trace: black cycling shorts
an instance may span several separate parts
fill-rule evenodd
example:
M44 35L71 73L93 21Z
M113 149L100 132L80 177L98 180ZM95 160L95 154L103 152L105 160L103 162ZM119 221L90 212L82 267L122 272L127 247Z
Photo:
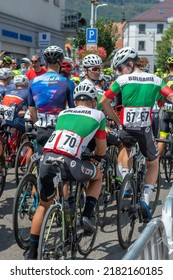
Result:
M158 147L153 135L153 132L151 127L143 127L138 130L129 129L123 128L124 129L119 131L119 135L120 139L125 147L129 148L133 146L137 141L139 145L139 147L142 153L146 158L147 160L151 161L155 160L158 156Z
M36 139L38 148L38 152L41 156L43 154L42 150L49 138L55 130L55 128L49 128L49 127L47 128L37 127L37 135Z
M173 125L173 114L169 114L165 112L162 112L160 120L160 132L170 133L168 132L170 131L169 124L172 123Z
M66 182L67 181L81 181L85 182L90 180L96 176L96 166L90 162L88 161L83 161L77 158L73 158L51 152L46 152L42 157L40 161L39 179L40 199L46 202L50 200L55 196L56 190L56 186L54 183L54 178L56 177L56 173L55 169L51 164L47 164L46 161L49 157L54 158L60 157L64 162L63 167L63 169L61 169L62 180Z

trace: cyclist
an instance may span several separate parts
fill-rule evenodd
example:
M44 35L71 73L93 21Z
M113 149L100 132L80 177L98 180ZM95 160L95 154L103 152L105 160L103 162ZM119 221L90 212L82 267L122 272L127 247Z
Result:
M173 120L173 107L172 103L165 99L163 103L163 109L160 120L160 132L159 134L161 139L166 139L169 133L169 125L170 121L172 124ZM169 86L173 91L173 58L171 55L167 60L168 70L169 68L169 73L167 77L164 80L168 87ZM158 145L160 156L162 155L165 144L160 142L159 143Z
M5 94L6 88L10 83L12 78L12 71L8 68L0 68L0 99L2 99Z
M57 46L50 46L44 50L44 58L48 66L48 71L42 75L36 77L30 82L28 92L28 103L31 119L36 125L37 129L37 138L38 152L42 154L42 148L45 144L51 134L54 130L57 117L60 112L61 111L66 108L66 101L69 107L73 107L73 101L72 96L68 92L68 84L66 78L59 74L62 62L63 62L64 56L63 50Z
M33 55L31 61L32 64L31 65L32 67L24 74L29 78L27 79L32 80L34 78L43 74L47 71L46 68L41 66L41 58L37 55Z
M30 69L31 63L30 59L26 57L25 57L20 60L20 65L21 69L20 67L21 74L24 74L22 75L26 74L26 72Z
M88 82L79 85L75 88L74 95L75 103L76 107L75 108L63 110L58 117L55 131L51 136L44 147L44 156L41 160L39 180L41 184L40 197L41 198L40 203L32 220L30 249L28 253L27 252L28 259L37 259L37 251L40 229L46 211L53 202L53 199L55 195L55 191L53 179L56 175L54 168L52 165L46 163L46 161L49 157L54 158L61 156L65 164L65 172L67 175L67 180L76 181L90 181L87 190L87 198L82 220L82 226L86 229L91 232L95 231L95 227L91 219L92 213L95 206L101 190L102 180L102 175L100 169L90 162L81 160L81 155L87 146L88 143L95 134L96 143L95 154L99 160L105 157L106 151L105 117L102 111L95 110L97 95L95 87Z
M73 66L70 62L64 61L63 61L61 65L61 67L60 74L65 77L67 78L68 88L69 93L67 93L71 96L72 96L71 100L72 99L73 100L73 94L75 87L75 86L74 82L70 79L71 77Z
M24 132L25 130L25 125L24 116L26 112L28 104L28 95L27 91L29 80L25 75L18 75L14 77L14 83L15 89L13 90L8 90L6 91L1 103L4 106L8 106L14 108L14 112L12 112L13 116L13 118L11 117L6 119L4 124L17 129Z
M122 104L123 106L120 113L120 122L121 126L120 135L120 139L127 150L127 154L129 154L129 149L133 146L136 141L138 141L140 149L147 160L147 171L145 177L144 199L140 204L143 215L147 220L152 218L148 205L149 205L150 196L154 188L158 175L158 148L152 132L151 121L151 116L152 108L155 102L158 91L170 101L173 102L173 92L165 83L162 79L150 73L146 73L138 70L137 61L138 63L138 55L136 51L130 47L126 47L119 50L115 55L113 59L113 67L121 74L105 93L101 100L101 104L106 115L116 121L116 117L114 112L112 109L110 102L115 96L122 94Z

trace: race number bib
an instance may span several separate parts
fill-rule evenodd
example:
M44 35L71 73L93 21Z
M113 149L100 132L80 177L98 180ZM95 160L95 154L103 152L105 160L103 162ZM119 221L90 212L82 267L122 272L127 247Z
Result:
M8 121L13 121L14 119L15 110L15 106L10 106L0 105L0 112L4 115L4 119Z
M57 152L61 152L61 151L69 154L73 156L75 156L76 155L82 139L79 135L73 132L69 131L66 130L62 131L57 130L52 134L44 147L45 149L49 149L53 150ZM57 140L58 138L58 142Z
M47 127L47 121L46 114L41 113L37 113L38 119L38 120L36 123L35 122L36 126L41 127Z
M36 126L41 127L54 126L55 128L56 122L58 115L54 115L41 113L37 113L38 119L37 123L36 121Z
M163 107L163 110L170 111L172 111L173 109L173 104L172 103L168 103L166 101Z
M56 125L56 121L58 117L57 115L53 115L49 114L48 116L47 114L47 126L55 126Z
M123 125L128 128L129 127L136 127L134 128L141 127L146 127L151 125L150 114L151 108L149 107L126 107L125 106L124 111Z

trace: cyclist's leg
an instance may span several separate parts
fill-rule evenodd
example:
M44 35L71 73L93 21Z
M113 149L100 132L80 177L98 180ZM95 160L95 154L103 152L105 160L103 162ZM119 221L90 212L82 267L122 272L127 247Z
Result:
M169 117L167 113L163 112L160 120L160 131L159 135L160 139L166 139L169 132ZM164 148L165 147L165 143L158 142L160 143L158 143L159 154L160 158L163 154Z
M37 252L40 232L43 220L47 210L48 210L49 206L53 203L53 199L55 195L56 191L54 187L54 184L53 179L56 175L56 173L53 166L46 164L44 164L46 159L46 155L40 162L39 178L40 198L39 206L38 207L32 221L30 235L30 248L28 253L27 254L27 258L30 259L36 259L37 257Z

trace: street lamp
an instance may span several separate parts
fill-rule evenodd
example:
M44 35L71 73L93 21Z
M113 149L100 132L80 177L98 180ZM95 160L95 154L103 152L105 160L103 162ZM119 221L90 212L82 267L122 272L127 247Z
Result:
M95 11L95 23L97 20L97 10L100 6L101 7L109 5L105 3L101 4L100 4L96 6Z

